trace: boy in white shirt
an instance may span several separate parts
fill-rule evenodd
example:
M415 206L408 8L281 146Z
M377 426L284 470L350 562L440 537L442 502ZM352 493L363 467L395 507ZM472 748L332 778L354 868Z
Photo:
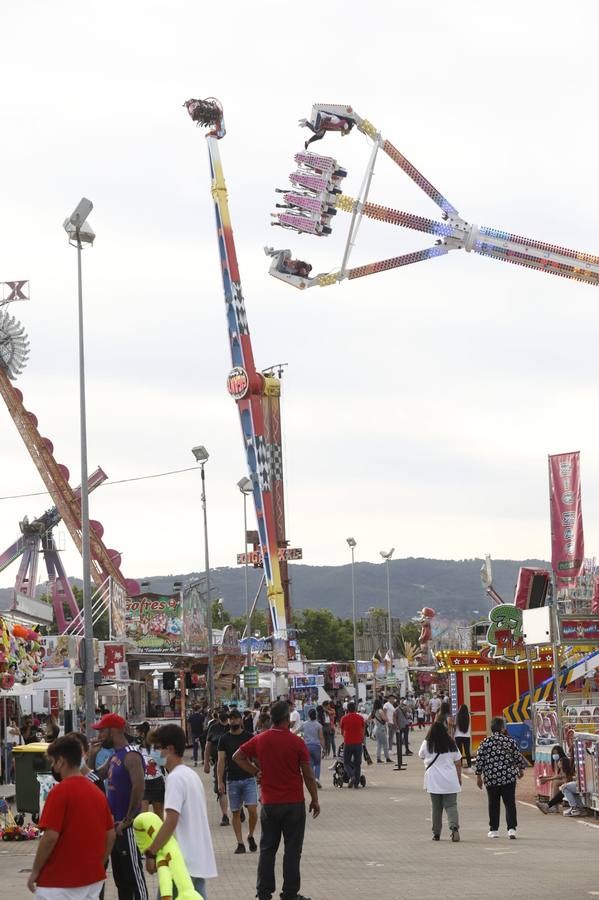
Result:
M158 728L155 734L154 748L162 751L162 758L158 764L166 766L167 772L164 806L165 820L149 848L145 852L147 871L152 874L156 871L155 855L173 834L177 840L190 876L198 893L206 900L206 879L218 877L208 822L204 789L201 780L194 771L186 766L183 759L186 742L185 734L179 725L169 724Z

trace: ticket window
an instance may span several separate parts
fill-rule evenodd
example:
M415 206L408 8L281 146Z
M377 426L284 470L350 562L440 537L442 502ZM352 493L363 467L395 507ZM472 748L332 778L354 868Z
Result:
M470 710L472 742L473 749L479 745L483 739L487 737L489 733L491 716L490 677L488 672L480 672L472 673L464 672L464 701Z

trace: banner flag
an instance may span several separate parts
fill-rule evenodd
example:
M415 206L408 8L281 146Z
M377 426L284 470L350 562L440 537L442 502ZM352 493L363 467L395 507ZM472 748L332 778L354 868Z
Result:
M549 455L549 483L552 550L552 567L558 582L572 580L581 573L584 563L584 542L581 501L580 464L580 452Z

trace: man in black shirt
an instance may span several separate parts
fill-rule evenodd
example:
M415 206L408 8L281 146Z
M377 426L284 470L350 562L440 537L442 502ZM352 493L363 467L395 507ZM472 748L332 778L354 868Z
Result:
M199 705L195 705L193 711L188 720L192 739L192 747L194 766L198 765L198 750L202 743L202 737L204 729L205 713L200 709ZM202 757L204 749L202 746Z
M216 718L209 726L206 736L206 743L204 755L204 772L209 773L212 764L213 769L214 783L214 791L220 804L222 814L221 825L226 826L230 825L227 813L228 808L226 791L220 792L218 783L217 772L218 745L221 737L229 730L229 715L228 711L224 709L220 709Z
M248 733L242 729L242 714L236 709L232 709L229 715L229 731L220 738L218 745L217 780L220 795L228 794L237 846L234 852L238 854L246 852L242 834L241 815L242 806L245 804L248 809L249 828L248 845L251 852L256 852L257 846L253 836L257 820L257 790L255 778L250 776L233 761L233 755L249 738Z

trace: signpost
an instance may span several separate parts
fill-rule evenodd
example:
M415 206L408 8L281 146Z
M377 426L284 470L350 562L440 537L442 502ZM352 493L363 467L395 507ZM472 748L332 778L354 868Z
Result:
M247 690L248 688L253 689L259 687L259 668L256 666L249 666L247 665L243 667L243 685Z
M237 554L237 565L243 565L248 564L257 567L261 567L263 563L261 549L257 549L248 553L243 553ZM278 548L278 556L279 562L293 560L299 560L303 559L303 550L300 548Z

